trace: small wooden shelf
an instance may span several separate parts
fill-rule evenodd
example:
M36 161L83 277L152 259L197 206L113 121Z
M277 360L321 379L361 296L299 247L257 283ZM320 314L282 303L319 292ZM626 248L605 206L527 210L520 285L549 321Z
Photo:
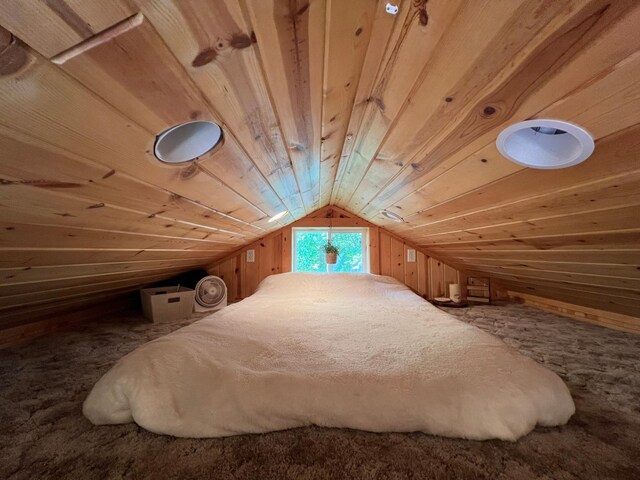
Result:
M467 282L467 301L491 304L491 298L490 279L487 277L468 277Z
M489 287L485 286L469 285L467 285L467 289L469 290L482 291L489 291Z

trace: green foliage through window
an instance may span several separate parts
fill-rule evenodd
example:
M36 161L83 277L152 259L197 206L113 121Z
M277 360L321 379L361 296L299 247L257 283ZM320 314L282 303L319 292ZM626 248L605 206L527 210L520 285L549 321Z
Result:
M366 271L365 263L366 257L363 248L364 240L362 235L366 235L366 230L355 231L351 228L344 231L335 227L331 232L331 243L339 249L339 253L336 265L326 265L324 247L329 239L329 229L294 230L294 246L295 250L293 270L303 272L344 272L357 273Z

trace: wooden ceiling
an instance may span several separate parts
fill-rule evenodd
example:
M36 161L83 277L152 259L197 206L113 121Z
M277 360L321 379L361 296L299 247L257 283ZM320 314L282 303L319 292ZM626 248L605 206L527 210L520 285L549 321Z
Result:
M0 306L6 322L24 318L24 311L78 304L127 290L211 261L328 204L338 205L428 249L433 255L469 272L484 272L513 289L640 316L640 8L636 0L402 0L398 15L387 14L380 0L16 0L0 2ZM503 158L494 147L497 134L506 126L521 120L545 117L572 121L586 128L596 138L596 153L583 164L564 170L528 170ZM188 166L163 165L152 156L154 137L171 125L195 119L213 120L224 126L225 145ZM399 213L406 222L393 224L379 215L383 208ZM267 220L283 209L291 213L276 223Z

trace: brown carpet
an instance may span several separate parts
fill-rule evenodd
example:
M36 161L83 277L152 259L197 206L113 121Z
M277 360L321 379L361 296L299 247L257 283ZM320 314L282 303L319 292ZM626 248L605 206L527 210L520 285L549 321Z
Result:
M340 429L304 428L267 434L202 440L178 439L152 434L134 425L94 427L81 415L81 404L94 382L121 356L145 342L184 325L153 325L135 315L86 325L12 349L0 351L0 478L19 479L60 478L80 479L107 478L325 479L361 478L382 479L599 479L640 479L640 335L627 334L585 324L528 307L511 305L452 309L449 313L494 334L558 373L567 382L576 401L577 413L565 428L539 428L516 443L496 441L478 442L441 438L418 433L400 434L378 434Z

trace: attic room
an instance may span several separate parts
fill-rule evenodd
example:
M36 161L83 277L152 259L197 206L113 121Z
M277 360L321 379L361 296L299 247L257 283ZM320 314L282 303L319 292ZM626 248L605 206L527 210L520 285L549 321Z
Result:
M0 2L0 267L0 477L8 479L59 478L376 479L640 479L640 1L631 0L4 0Z

